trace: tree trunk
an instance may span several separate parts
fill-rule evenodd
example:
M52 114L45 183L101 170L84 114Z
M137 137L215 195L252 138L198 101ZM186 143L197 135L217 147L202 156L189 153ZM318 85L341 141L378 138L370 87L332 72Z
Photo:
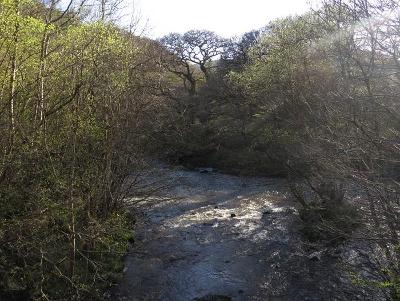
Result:
M18 18L20 14L19 9L19 3L17 0L16 4L15 11L17 17L15 27L14 35L13 39L14 45L11 60L11 73L9 85L9 92L10 90L9 99L9 152L11 152L14 143L15 127L15 114L16 92L16 88L17 70L18 66L17 61L17 48L18 40L19 26L19 22Z

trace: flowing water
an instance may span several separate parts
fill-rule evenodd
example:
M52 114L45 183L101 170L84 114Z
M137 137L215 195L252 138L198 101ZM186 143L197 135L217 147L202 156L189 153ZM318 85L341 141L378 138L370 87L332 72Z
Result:
M150 198L136 209L136 214L140 215L135 230L135 244L125 260L125 267L123 279L111 293L110 300L188 301L197 300L347 300L342 293L345 286L342 275L337 275L336 261L333 257L319 256L305 247L295 226L299 224L297 211L288 194L284 179L239 177L212 172L205 173L165 167L162 172L172 185ZM359 296L360 301L369 299Z

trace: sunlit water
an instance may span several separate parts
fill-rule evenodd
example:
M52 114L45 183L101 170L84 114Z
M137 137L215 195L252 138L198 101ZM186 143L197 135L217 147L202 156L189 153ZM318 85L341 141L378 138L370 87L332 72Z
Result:
M294 203L290 200L284 180L280 179L237 177L213 172L209 173L163 168L164 175L173 185L154 196L140 206L137 213L141 215L135 229L136 241L131 251L126 258L124 276L121 282L111 293L110 300L130 300L179 301L208 300L344 300L340 294L344 287L343 276L335 274L335 261L331 259L312 260L301 239L296 228L298 217ZM361 296L359 300L368 300Z

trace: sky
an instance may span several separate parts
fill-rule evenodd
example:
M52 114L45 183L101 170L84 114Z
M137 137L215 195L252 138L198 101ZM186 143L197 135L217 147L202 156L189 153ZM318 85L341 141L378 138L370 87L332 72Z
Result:
M135 13L141 16L142 24L147 21L146 35L154 38L158 38L171 32L177 32L182 33L192 29L204 29L213 31L226 38L234 36L238 36L253 29L257 29L266 25L272 20L290 15L300 14L308 10L310 0L195 0L135 0Z

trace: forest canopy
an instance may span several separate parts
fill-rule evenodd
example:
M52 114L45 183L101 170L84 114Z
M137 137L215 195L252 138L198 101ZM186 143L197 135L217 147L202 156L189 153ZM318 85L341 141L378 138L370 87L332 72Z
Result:
M400 299L400 164L400 6L396 0L325 0L320 7L305 14L272 21L264 27L237 38L225 39L208 30L192 30L183 34L172 33L156 41L136 35L134 29L118 26L114 19L119 3L106 0L99 2L73 2L62 8L57 0L42 2L35 0L0 0L0 298L34 300L101 300L107 287L118 279L122 268L121 258L134 238L132 231L132 217L124 204L127 196L139 193L139 185L125 186L127 177L146 170L154 158L189 167L212 166L226 173L285 177L295 200L301 205L300 216L306 238L327 246L352 238L357 228L357 239L369 243L373 251L370 259L376 269L373 279L358 278L359 283L382 290L389 301ZM345 198L356 190L361 198L359 202L348 203Z

